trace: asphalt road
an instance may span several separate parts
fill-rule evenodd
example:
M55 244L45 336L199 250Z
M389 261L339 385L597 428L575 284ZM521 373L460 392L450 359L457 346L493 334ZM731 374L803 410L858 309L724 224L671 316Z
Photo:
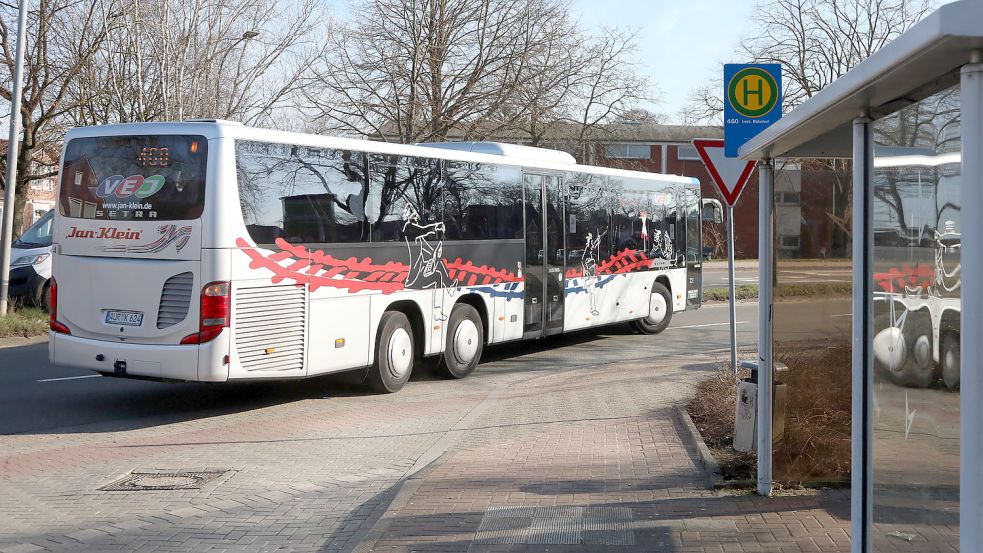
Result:
M847 264L840 263L825 266L817 265L812 265L797 267L793 263L779 268L779 278L781 282L796 283L823 282L850 282L852 278L851 267ZM704 287L726 287L728 283L728 275L726 262L715 261L704 265ZM737 285L746 284L757 284L759 280L757 267L742 263L735 271L735 281Z
M47 362L47 343L0 349L0 434L70 431L84 431L93 425L123 429L202 417L213 417L238 411L271 406L312 395L355 394L368 393L338 377L327 377L295 382L233 384L173 384L101 377L83 370L53 366ZM501 370L501 366L526 356L550 350L557 366L568 367L573 363L598 363L654 357L662 357L727 350L729 346L726 304L710 304L699 310L675 314L672 324L663 334L651 337L638 335L623 325L555 337L545 341L504 345L488 348L480 372ZM757 305L746 303L738 306L738 343L745 347L755 347L757 332ZM424 370L413 380L426 386Z

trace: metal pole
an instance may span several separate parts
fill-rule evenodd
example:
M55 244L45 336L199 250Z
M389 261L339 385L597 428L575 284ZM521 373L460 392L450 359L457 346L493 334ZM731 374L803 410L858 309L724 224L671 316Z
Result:
M853 233L852 252L853 256L852 355L852 435L851 474L851 553L862 553L871 550L871 530L872 516L871 499L872 487L871 442L872 416L871 411L873 386L872 379L873 354L871 349L873 300L872 282L873 225L872 186L873 149L870 129L871 121L865 114L853 121Z
M757 426L757 493L764 496L770 496L772 489L772 473L773 423L772 419L773 385L772 328L772 287L774 280L774 208L774 167L772 159L764 159L759 165L759 314Z
M983 51L974 51L970 63L962 67L960 93L962 152L962 165L961 192L963 205L961 254L962 280L960 349L961 353L960 395L964 401L960 401L960 529L960 551L978 551L983 541L983 471L983 384L983 341L979 340L983 332L983 312L975 307L983 302L983 218L979 214L983 209L983 191L980 186L983 181L983 139Z
M0 316L6 316L8 307L8 295L12 237L16 182L16 168L18 155L21 100L23 76L23 61L26 37L27 0L19 0L18 35L16 49L16 61L12 94L10 122L2 229L2 237L0 237L0 293Z
M728 204L727 220L728 260L729 288L730 338L731 352L731 365L736 377L738 368L737 359L736 311L735 287L735 270L734 235L733 206Z

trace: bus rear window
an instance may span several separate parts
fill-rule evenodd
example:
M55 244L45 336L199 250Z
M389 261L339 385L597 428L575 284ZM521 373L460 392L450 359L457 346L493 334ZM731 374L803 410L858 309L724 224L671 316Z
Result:
M201 136L171 135L80 137L71 140L66 147L59 193L59 210L61 215L75 218L113 220L187 220L199 218L203 212L207 150L207 140Z

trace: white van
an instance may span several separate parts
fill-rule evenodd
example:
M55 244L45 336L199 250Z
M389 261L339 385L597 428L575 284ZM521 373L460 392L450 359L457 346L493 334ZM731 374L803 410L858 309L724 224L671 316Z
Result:
M49 310L49 293L52 270L52 222L54 209L45 214L12 243L10 276L8 294L10 299L26 305L35 305Z

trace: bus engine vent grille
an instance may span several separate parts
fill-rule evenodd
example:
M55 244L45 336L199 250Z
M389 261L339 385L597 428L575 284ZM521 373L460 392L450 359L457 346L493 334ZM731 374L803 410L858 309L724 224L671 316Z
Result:
M237 358L244 369L250 371L298 371L303 369L305 346L306 297L305 288L289 285L248 288L239 288L235 290L234 317Z
M168 278L163 285L157 317L157 328L161 329L170 327L181 322L186 319L191 301L194 276L192 272L184 272Z

